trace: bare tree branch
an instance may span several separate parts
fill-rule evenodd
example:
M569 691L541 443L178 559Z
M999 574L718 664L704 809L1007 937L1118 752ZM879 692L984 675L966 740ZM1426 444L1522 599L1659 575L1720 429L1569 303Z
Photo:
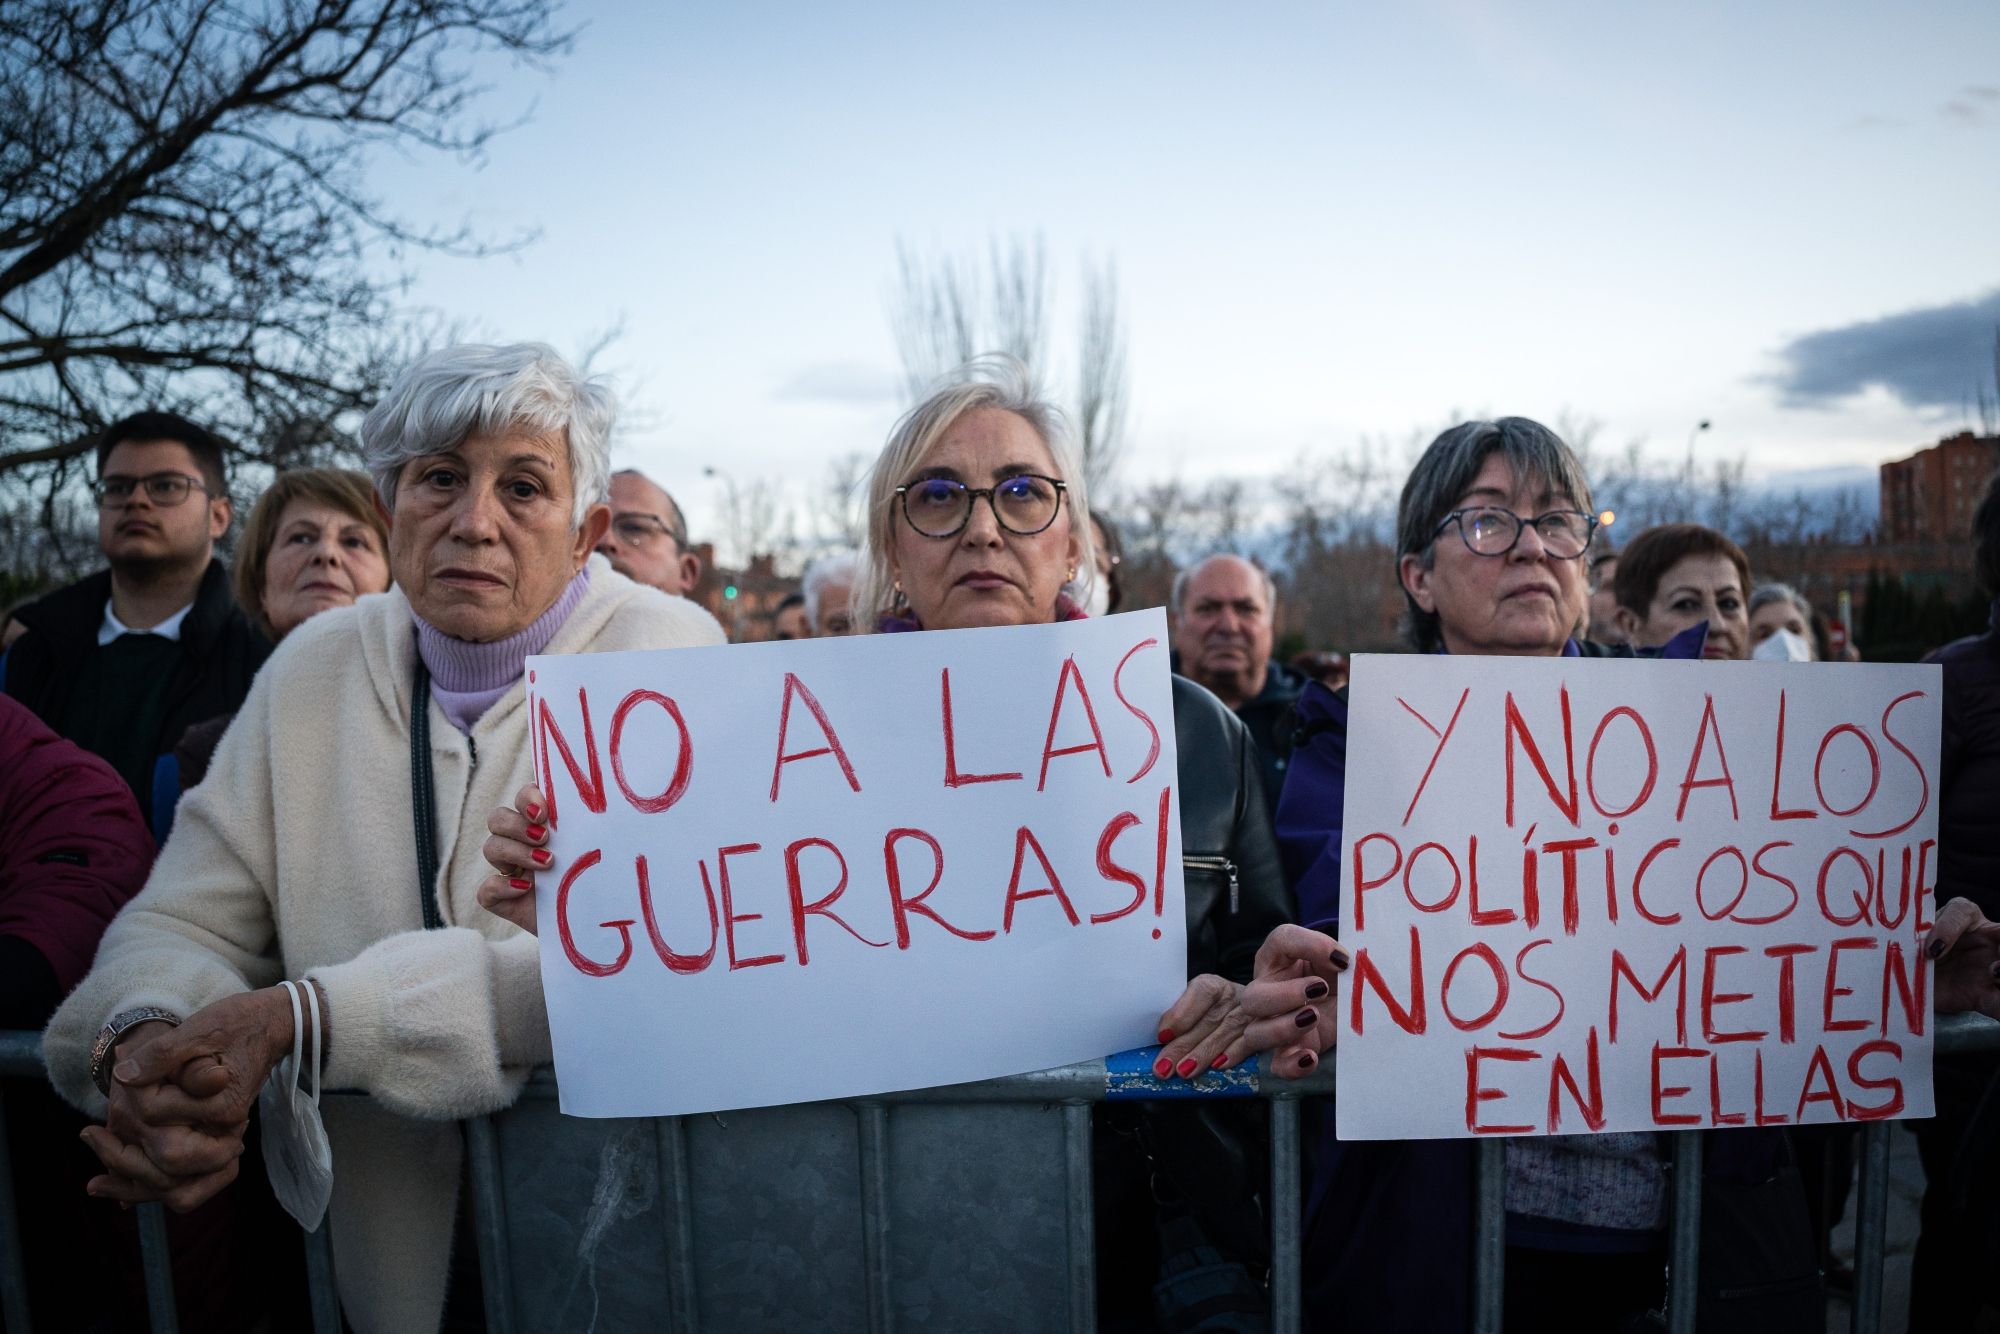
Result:
M946 255L926 258L905 240L897 244L897 273L889 301L890 324L904 372L906 396L913 402L922 397L934 381L979 354L998 351L1017 356L1046 383L1055 363L1048 331L1055 293L1042 238L990 242L984 265ZM1115 266L1109 259L1099 267L1086 260L1082 267L1082 297L1071 404L1086 476L1094 487L1106 484L1114 471L1122 444L1127 398L1126 351Z
M394 310L403 276L382 266L381 255L426 249L477 255L521 245L527 237L482 238L466 227L424 225L389 213L364 185L369 157L382 146L474 159L501 125L474 119L484 91L471 73L494 56L538 68L567 50L572 35L556 26L557 0L9 0L0 14L0 254L0 420L0 477L56 487L103 423L142 406L183 411L209 422L247 460L332 459L350 447L354 417L424 337L424 328Z

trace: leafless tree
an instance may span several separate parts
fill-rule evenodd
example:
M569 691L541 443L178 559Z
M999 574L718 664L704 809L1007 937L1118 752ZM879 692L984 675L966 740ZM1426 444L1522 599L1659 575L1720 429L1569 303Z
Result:
M851 452L836 456L828 461L821 482L814 492L810 515L814 544L819 549L858 549L864 536L863 493L870 461L863 453Z
M904 373L906 397L914 403L938 377L980 354L998 351L1014 355L1045 379L1053 378L1054 354L1048 329L1056 292L1043 239L992 241L983 261L959 256L922 254L907 242L899 240L897 277L889 298L890 322ZM1087 479L1099 486L1110 478L1122 443L1128 392L1126 349L1115 268L1108 260L1099 265L1084 261L1075 378L1070 400Z
M1107 259L1101 267L1085 262L1075 410L1079 440L1088 479L1093 486L1107 484L1115 470L1122 444L1127 397L1125 337L1119 311L1118 284L1114 263Z
M102 425L141 406L177 409L215 426L243 459L277 466L341 455L354 413L433 331L396 316L399 262L415 249L479 255L524 241L419 225L388 212L365 186L365 165L382 148L474 161L500 125L478 118L483 92L472 66L495 55L536 67L565 50L570 36L555 26L556 0L7 0L0 12L0 286L0 480L59 492Z

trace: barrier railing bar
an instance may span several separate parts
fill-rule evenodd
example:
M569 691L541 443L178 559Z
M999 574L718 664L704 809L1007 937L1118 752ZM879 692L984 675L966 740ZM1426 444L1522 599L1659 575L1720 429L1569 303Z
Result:
M1505 1215L1505 1140L1488 1138L1477 1143L1474 1248L1474 1285L1473 1334L1501 1334L1504 1309Z
M1299 1154L1299 1103L1295 1098L1279 1096L1269 1103L1271 1266L1269 1286L1273 1334L1298 1334L1301 1320L1301 1232L1301 1188Z
M1703 1178L1703 1131L1682 1131L1673 1133L1673 1183L1667 1301L1668 1334L1695 1334L1698 1305L1700 1232Z
M30 1330L29 1307L25 1269L4 1111L4 1090L0 1090L0 1318L8 1330ZM20 1031L0 1031L0 1076L40 1079L44 1077L39 1033Z
M314 1334L342 1334L342 1320L336 1285L334 1281L329 1219L323 1217L318 1228L303 1235L308 1279L308 1291L312 1324Z
M656 1147L668 1206L664 1218L667 1235L667 1264L670 1290L668 1294L669 1328L676 1334L695 1334L698 1325L693 1248L692 1183L687 1147L685 1118L664 1116L656 1121Z
M474 1208L474 1229L484 1301L486 1326L490 1334L513 1334L516 1327L511 1286L506 1279L512 1268L509 1262L504 1190L500 1172L497 1136L490 1117L482 1115L465 1120L465 1149L468 1156Z
M961 1085L887 1093L869 1101L876 1116L895 1105L1060 1102L1064 1105L1072 1328L1083 1331L1095 1328L1095 1291L1089 1104L1107 1096L1106 1063L1092 1062ZM1194 1096L1260 1096L1271 1102L1274 1330L1295 1330L1299 1319L1300 1211L1297 1162L1297 1099L1335 1092L1331 1062L1300 1081L1240 1081L1192 1091ZM1857 1200L1857 1245L1852 1334L1877 1334L1881 1323L1890 1147L1888 1122L1864 1125L1861 1179ZM489 1118L465 1122L488 1323L496 1334L510 1334L514 1327L497 1139ZM1484 1140L1478 1146L1474 1330L1498 1334L1504 1309L1504 1140ZM661 1118L662 1170L670 1179L675 1210L669 1260L675 1286L668 1305L680 1330L698 1328L692 1249L692 1205L684 1125L680 1118ZM1677 1162L1692 1164L1675 1175L1674 1297L1695 1286L1699 1258L1682 1231L1698 1240L1700 1132L1678 1132ZM137 1214L151 1326L155 1334L178 1334L164 1214L154 1203L140 1206ZM28 1329L25 1274L10 1161L0 1161L0 1312L11 1329ZM331 1247L323 1228L305 1239L315 1331L338 1329L338 1301L331 1274ZM1934 1041L1940 1055L2000 1049L2000 1022L1973 1013L1938 1017ZM0 1076L44 1078L40 1033L0 1030ZM874 1239L883 1263L870 1262L870 1303L884 1313L876 1328L888 1329L888 1299L875 1285L887 1282L886 1214ZM1669 1299L1670 1330L1693 1330L1693 1301ZM523 1096L555 1098L554 1074L544 1069L531 1077ZM1126 1080L1118 1096L1148 1097L1145 1089ZM887 1172L878 1143L875 1172ZM0 1103L0 1144L4 1144L4 1103Z
M1068 1270L1070 1325L1073 1334L1091 1334L1097 1327L1094 1242L1094 1210L1092 1164L1092 1107L1086 1102L1070 1102L1063 1107L1068 1239Z
M178 1322L168 1237L163 1206L156 1202L137 1204L136 1209L145 1288L152 1334L178 1334Z
M4 1089L0 1089L0 1323L7 1330L27 1334L31 1330L25 1272L15 1200L11 1156L9 1152Z
M1885 1258L1890 1147L1890 1123L1876 1120L1865 1125L1861 1137L1862 1172L1856 1207L1856 1255L1851 1334L1876 1334L1880 1328Z
M320 1218L320 1226L306 1233L306 1295L312 1304L312 1334L340 1334L340 1288L334 1287L334 1225L325 1218Z
M891 1334L893 1322L890 1291L887 1159L887 1110L881 1103L869 1101L858 1105L863 1252L868 1320L871 1334Z

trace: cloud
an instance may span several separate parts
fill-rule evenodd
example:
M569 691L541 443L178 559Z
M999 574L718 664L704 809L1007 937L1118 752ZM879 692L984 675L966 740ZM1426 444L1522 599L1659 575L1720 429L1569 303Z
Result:
M897 401L902 389L902 378L898 373L880 366L857 362L813 363L798 369L776 387L772 396L779 401L840 404L850 406L874 406Z
M1878 114L1867 114L1841 125L1840 129L1844 132L1868 132L1900 128L1905 124L1902 120Z
M1940 108L1939 115L1951 123L1969 127L1984 124L1989 109L2000 109L2000 85L1970 85L1961 89Z
M1873 387L1881 387L1912 408L1960 408L1983 386L1991 393L1995 331L2000 325L2000 289L1977 299L1915 310L1804 335L1791 341L1777 353L1783 369L1769 379L1779 389L1783 406L1796 408L1824 407Z

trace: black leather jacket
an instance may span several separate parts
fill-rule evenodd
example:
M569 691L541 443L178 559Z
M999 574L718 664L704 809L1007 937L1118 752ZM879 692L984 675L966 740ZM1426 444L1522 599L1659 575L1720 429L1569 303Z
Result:
M1256 952L1273 927L1295 919L1294 900L1285 883L1260 778L1258 756L1248 729L1215 695L1177 674L1172 679L1188 932L1188 974L1217 973L1239 982L1250 981Z

